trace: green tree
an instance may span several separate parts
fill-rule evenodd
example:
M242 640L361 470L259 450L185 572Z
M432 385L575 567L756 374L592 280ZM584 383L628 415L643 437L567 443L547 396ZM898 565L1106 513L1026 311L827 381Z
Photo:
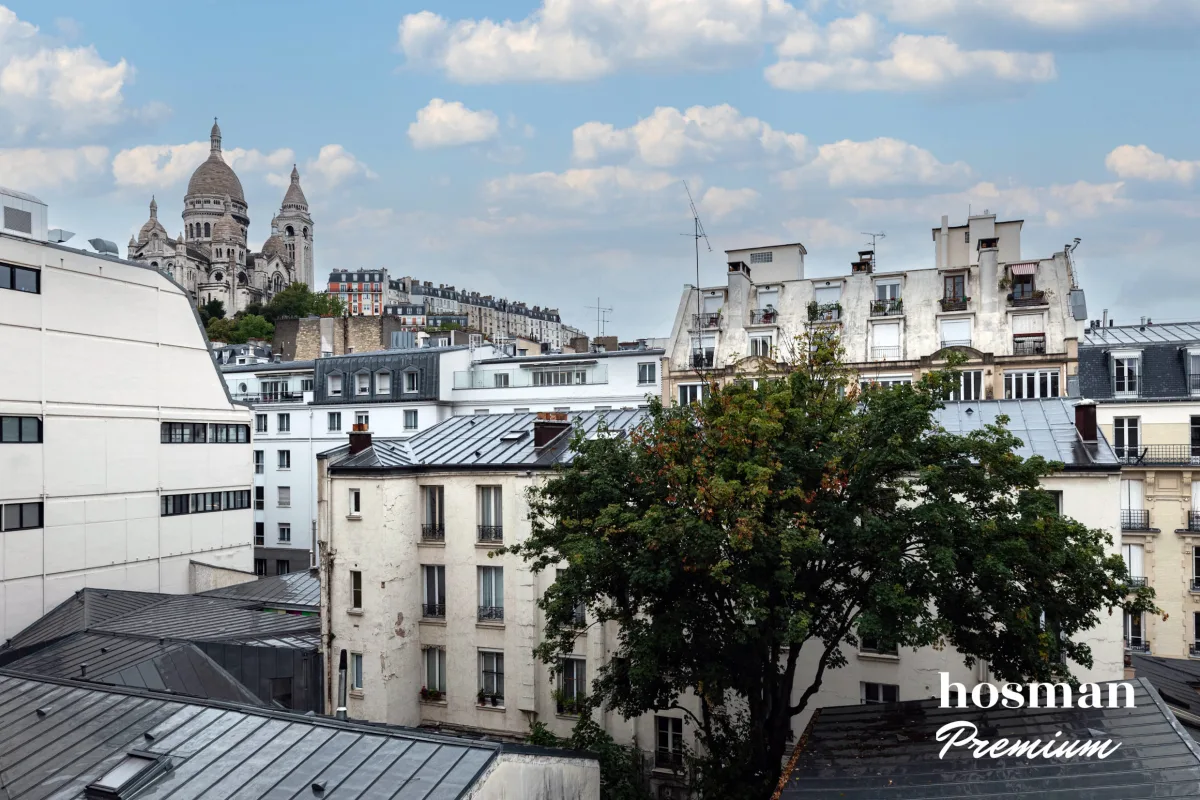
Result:
M636 749L616 744L612 737L588 716L581 716L570 737L562 738L555 735L541 722L534 722L528 742L535 745L567 749L592 753L598 758L601 774L601 800L651 800L646 777L643 772L641 757Z
M263 317L258 315L246 314L237 320L234 330L234 334L238 343L246 342L250 339L272 339L274 332L274 326Z
M272 323L282 318L302 318L310 315L327 316L339 316L345 314L345 306L338 297L324 293L313 293L305 283L293 283L275 295L263 310L262 316Z
M346 315L346 305L338 296L325 292L313 294L313 300L310 313L323 317L337 317Z
M214 318L209 321L206 329L208 337L210 341L218 341L228 343L236 343L236 333L235 324L233 321L221 318Z
M225 316L225 308L223 302L216 299L212 299L199 307L199 312L202 322L207 326L210 321L214 319L223 319Z
M1109 552L1109 535L1061 515L1038 481L1062 465L1014 454L1020 442L998 422L962 436L937 429L933 415L957 380L953 370L934 372L912 387L847 389L849 377L834 343L803 339L786 374L711 386L700 402L680 407L652 402L645 425L623 437L573 438L577 456L530 493L532 534L513 549L538 571L566 565L539 603L547 617L546 639L535 652L552 666L574 651L576 606L586 604L598 622L615 621L619 631L612 660L596 676L587 702L632 717L654 710L680 708L697 736L691 775L703 797L769 798L779 775L793 717L806 709L828 671L847 664L841 648L867 636L898 647L954 647L972 664L982 658L1001 680L1073 680L1064 657L1090 667L1093 655L1080 635L1116 609L1152 610L1152 591L1130 592L1122 558Z

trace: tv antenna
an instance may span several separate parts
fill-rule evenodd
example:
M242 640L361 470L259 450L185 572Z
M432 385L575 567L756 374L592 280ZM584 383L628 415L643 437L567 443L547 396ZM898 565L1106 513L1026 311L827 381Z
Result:
M877 249L877 240L886 238L886 233L882 232L877 233L867 232L862 232L860 234L871 238L872 265L872 269L877 268L877 262L878 258Z
M597 314L597 337L604 335L604 326L606 322L606 315L613 312L612 308L602 307L600 298L598 296L596 305L585 307L596 310Z
M694 229L692 233L680 235L693 237L695 243L696 299L697 310L696 319L698 325L701 315L701 300L699 262L699 240L704 239L708 252L712 252L712 248L700 219L688 186L685 179L683 183L689 200L689 205L694 223Z

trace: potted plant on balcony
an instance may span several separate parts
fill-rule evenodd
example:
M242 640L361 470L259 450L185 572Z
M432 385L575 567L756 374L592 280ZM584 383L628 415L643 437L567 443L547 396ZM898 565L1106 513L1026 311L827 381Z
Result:
M488 696L486 692L481 688L477 694L477 699L478 705L483 706L487 704L487 700Z
M431 702L441 701L443 697L442 691L434 689L429 689L423 685L420 692L420 696L423 701Z
M490 705L494 707L498 706L500 698L499 695L493 694L489 694Z
M816 321L820 311L820 306L815 299L808 303L807 310L809 321Z

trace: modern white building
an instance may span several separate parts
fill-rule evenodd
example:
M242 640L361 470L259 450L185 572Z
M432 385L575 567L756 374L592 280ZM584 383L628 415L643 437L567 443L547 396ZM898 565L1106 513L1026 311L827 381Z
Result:
M583 614L575 650L558 679L531 652L543 635L544 619L535 604L556 577L553 569L534 575L522 559L493 550L525 540L530 531L527 490L544 479L547 469L570 458L569 437L576 421L592 436L601 424L626 431L644 417L641 410L560 414L513 414L455 417L408 440L379 439L365 432L351 433L348 444L319 457L318 521L322 549L323 623L333 647L350 651L352 680L349 703L350 716L403 725L421 724L520 738L536 720L563 736L574 726L570 698L587 691L600 666L608 661L618 636L614 624L590 625ZM1096 407L1085 406L1081 434L1069 400L951 402L938 421L950 431L970 431L1007 414L1010 428L1027 443L1022 455L1038 454L1065 462L1067 470L1045 479L1045 488L1060 493L1062 512L1112 535L1111 553L1117 551L1120 465L1102 435L1087 433L1086 415ZM927 698L937 694L940 670L969 687L990 678L985 667L967 668L957 652L928 649L889 652L865 647L845 652L850 665L826 673L822 688L810 707ZM631 720L600 710L596 720L620 742L654 753L655 779L669 784L687 731L682 710L669 710ZM1119 679L1124 675L1120 617L1102 615L1103 625L1086 635L1096 660L1093 668L1075 673L1083 680ZM800 675L812 675L818 653L804 648ZM808 713L793 720L797 738L808 721Z
M251 409L234 402L224 386L187 291L155 268L48 242L45 204L27 195L0 189L4 217L0 238L0 351L5 370L0 389L0 639L21 630L80 589L91 587L175 593L188 592L189 561L248 571L252 568L251 453Z

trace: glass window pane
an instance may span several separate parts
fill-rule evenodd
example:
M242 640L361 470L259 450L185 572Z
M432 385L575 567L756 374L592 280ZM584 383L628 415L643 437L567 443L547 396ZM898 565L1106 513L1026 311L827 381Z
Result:
M38 292L38 282L39 274L37 271L18 268L14 269L13 282L13 286L17 291L21 291L34 293Z
M42 526L41 517L41 503L27 503L22 505L22 527L29 528L37 528Z
M6 530L14 530L20 528L20 523L21 509L19 504L11 504L3 506L3 528Z
M12 289L12 269L10 266L0 265L0 288L7 289Z
M20 439L19 435L20 421L18 417L5 417L0 420L0 441L5 442L18 442Z

